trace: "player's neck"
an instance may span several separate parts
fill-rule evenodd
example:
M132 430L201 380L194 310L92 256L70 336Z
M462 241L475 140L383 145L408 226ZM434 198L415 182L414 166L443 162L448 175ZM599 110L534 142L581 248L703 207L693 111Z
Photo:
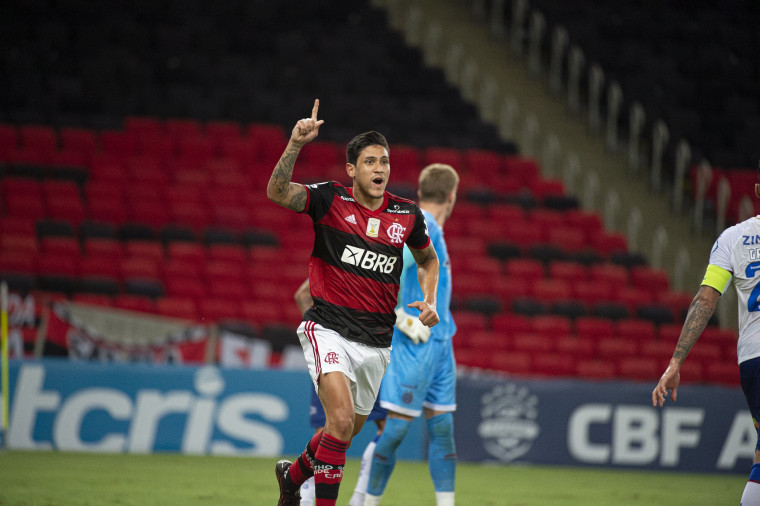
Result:
M447 204L441 204L433 202L427 201L421 201L419 204L420 209L428 212L433 215L434 218L440 227L443 228L449 214Z
M354 199L357 203L371 211L376 211L382 206L385 201L385 193L379 198L374 197L369 195L356 186L353 186L351 192Z

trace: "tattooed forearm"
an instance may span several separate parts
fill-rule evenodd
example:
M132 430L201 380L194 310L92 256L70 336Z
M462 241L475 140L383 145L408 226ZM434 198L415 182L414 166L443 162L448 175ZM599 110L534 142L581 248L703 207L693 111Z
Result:
M276 195L283 196L287 191L288 186L291 181L295 162L300 151L300 147L296 147L289 144L277 164L269 180L267 191L269 196Z
M693 300L691 304L677 344L673 354L673 358L681 362L685 359L689 352L696 342L705 328L714 311L714 307L704 303L698 296Z

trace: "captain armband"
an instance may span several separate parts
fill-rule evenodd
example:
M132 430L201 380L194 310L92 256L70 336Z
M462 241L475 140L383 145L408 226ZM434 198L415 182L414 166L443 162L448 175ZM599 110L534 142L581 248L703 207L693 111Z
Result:
M714 264L708 264L705 275L700 285L706 285L711 287L723 294L728 285L732 276L732 273Z

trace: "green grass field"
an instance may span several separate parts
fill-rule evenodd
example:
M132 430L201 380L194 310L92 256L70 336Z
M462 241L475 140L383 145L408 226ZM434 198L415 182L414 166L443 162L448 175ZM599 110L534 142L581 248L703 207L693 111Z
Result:
M278 500L274 473L275 458L245 458L168 455L112 455L14 451L0 453L0 504L17 505L252 505L274 506ZM718 505L738 504L746 479L742 476L602 470L550 467L494 466L460 463L457 472L457 504L464 506L531 505ZM387 506L434 505L434 493L425 462L398 462L382 503ZM358 471L358 461L349 458L338 504L345 505L351 495Z

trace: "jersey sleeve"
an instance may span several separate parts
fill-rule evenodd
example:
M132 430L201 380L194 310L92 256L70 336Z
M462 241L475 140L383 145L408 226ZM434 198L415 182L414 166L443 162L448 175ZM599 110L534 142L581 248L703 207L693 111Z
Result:
M411 233L407 239L407 245L416 249L425 249L430 243L430 238L426 221L424 216L419 207L415 206L415 222Z
M723 294L729 285L733 271L733 267L731 264L731 246L734 242L739 230L735 227L731 227L723 232L714 243L711 252L708 266L701 284L702 285L710 286Z
M322 183L303 185L307 192L307 201L304 213L308 214L314 221L320 220L328 211L332 204L335 191L333 182L326 182Z

